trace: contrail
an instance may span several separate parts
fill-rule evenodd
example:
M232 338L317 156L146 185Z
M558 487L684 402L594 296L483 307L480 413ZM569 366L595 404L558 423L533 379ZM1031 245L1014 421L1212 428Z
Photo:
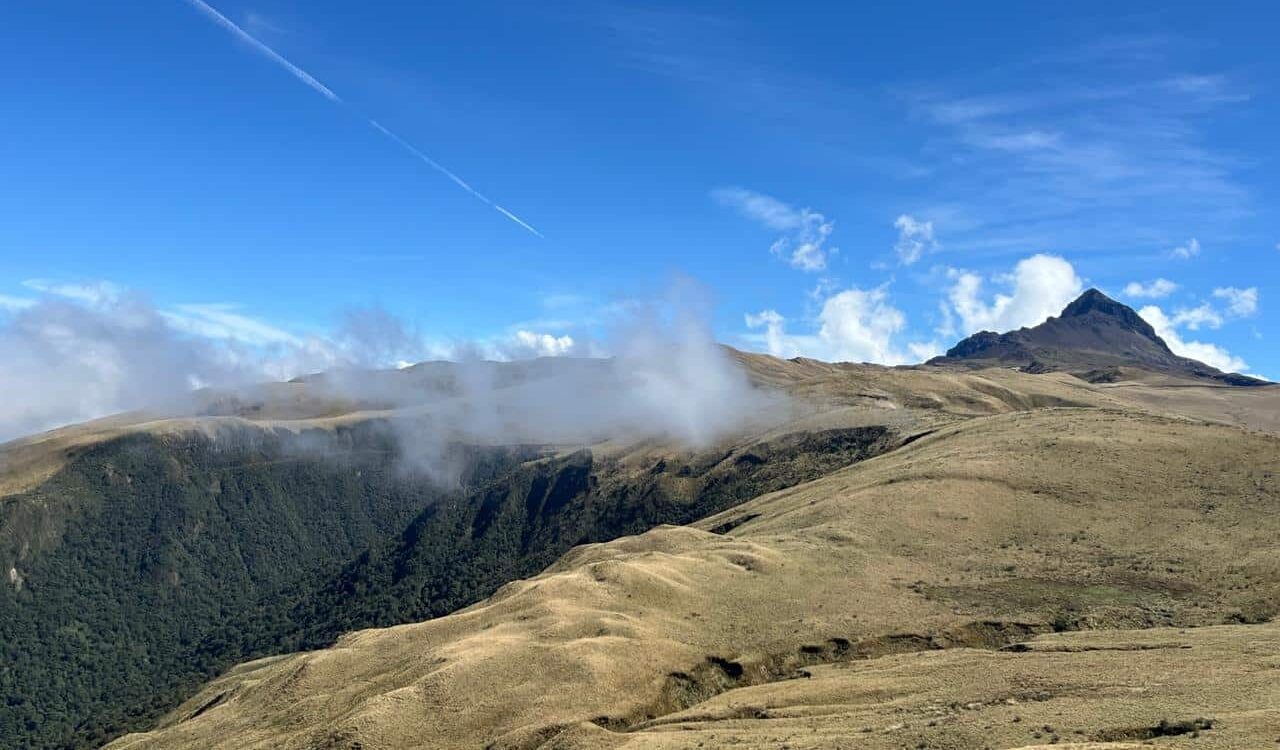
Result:
M540 238L545 238L539 231L503 207L473 188L470 184L381 124L377 121L370 118L368 122L371 126L399 145L412 155L447 177L464 190L473 196L496 210L509 219Z
M209 18L284 68L301 81L330 100L341 103L343 101L334 92L305 71L295 65L247 32L202 0L188 0L189 3L202 12Z
M295 65L264 43L260 41L203 0L186 0L190 4L211 20L285 69L296 78L321 95L338 104L346 104L336 93L304 70ZM372 118L364 117L369 125L433 169L444 175L468 193L492 208L514 223L540 238L545 238L543 234L528 223L481 193L457 175Z

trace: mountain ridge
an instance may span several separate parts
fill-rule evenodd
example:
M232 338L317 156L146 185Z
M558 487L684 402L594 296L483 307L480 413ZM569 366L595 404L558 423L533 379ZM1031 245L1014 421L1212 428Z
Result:
M1065 307L1059 316L1051 316L1040 324L1003 333L979 331L958 342L943 355L929 360L928 365L972 367L1011 366L1030 372L1064 371L1094 382L1107 382L1120 379L1120 367L1135 367L1152 372L1182 378L1234 386L1267 386L1268 381L1237 373L1227 373L1202 362L1175 354L1150 324L1131 308L1109 297L1095 288L1090 288Z

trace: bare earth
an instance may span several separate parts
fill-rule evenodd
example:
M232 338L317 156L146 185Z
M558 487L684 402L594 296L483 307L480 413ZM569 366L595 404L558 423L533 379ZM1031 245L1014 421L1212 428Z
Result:
M918 438L897 450L792 489L761 497L690 527L665 527L605 544L578 547L534 579L510 583L487 601L435 621L348 634L333 648L245 663L210 684L150 733L121 738L111 748L696 748L991 748L1275 747L1280 733L1280 476L1280 389L1190 389L1185 411L1167 384L1092 385L1063 374L1030 375L1004 370L964 373L791 362L742 355L755 378L822 404L787 428L866 420L871 413Z

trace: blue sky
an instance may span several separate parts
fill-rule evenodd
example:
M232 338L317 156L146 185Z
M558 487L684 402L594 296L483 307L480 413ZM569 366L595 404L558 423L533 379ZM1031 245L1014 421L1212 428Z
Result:
M715 335L726 343L775 353L895 363L918 361L975 330L1034 324L1090 285L1136 306L1181 351L1230 369L1280 377L1272 303L1280 289L1280 184L1275 165L1280 59L1273 44L1280 10L1272 3L982 3L901 3L873 8L847 3L565 4L501 3L427 4L218 0L207 9L183 0L114 4L45 0L0 9L0 165L0 322L54 299L102 310L139 297L177 333L257 346L322 348L350 333L351 310L385 317L420 347L389 347L395 356L446 355L466 342L492 356L593 351L635 301L669 296L673 277L700 282ZM466 181L467 190L421 156Z

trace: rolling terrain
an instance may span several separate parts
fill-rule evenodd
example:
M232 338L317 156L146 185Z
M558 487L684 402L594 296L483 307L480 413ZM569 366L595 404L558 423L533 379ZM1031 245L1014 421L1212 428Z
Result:
M6 667L0 671L0 737L6 747L92 747L120 735L111 748L694 747L1027 747L1042 744L1118 747L1155 740L1170 746L1247 747L1280 739L1280 664L1267 656L1280 606L1280 387L1133 357L1117 341L1135 336L1157 348L1119 304L1090 292L1045 326L1103 333L1055 338L1053 364L977 358L901 369L727 352L747 378L759 413L713 441L695 446L670 435L531 438L533 430L446 435L403 427L476 410L476 368L429 362L406 370L361 374L358 395L342 386L352 373L330 373L236 393L204 393L186 414L127 414L0 445L0 562L9 575L0 595ZM560 378L576 386L606 366L598 359L481 364L481 379L511 406Z
M984 724L1023 715L1026 726L1001 726L1002 747L1031 746L1052 733L1101 741L1139 739L1162 722L1212 720L1195 746L1242 747L1275 740L1278 662L1263 657L1280 599L1277 436L1130 410L1094 407L1042 409L966 420L813 482L761 497L689 527L664 526L638 536L577 548L537 577L507 585L485 602L434 621L346 635L331 649L245 664L206 687L152 734L123 738L114 747L697 747L738 741L755 747L827 747L838 738L859 744L867 726L884 747L972 747ZM930 679L937 666L968 675L919 693L901 686ZM1216 683L1194 665L1213 660L1197 649L1231 650ZM1164 664L1181 675L1181 688L1157 673L1123 668L1135 659ZM1123 645L1148 641L1190 643L1164 654ZM868 669L887 670L888 688L860 678ZM1124 661L1104 671L1091 665L1108 654ZM1138 697L1125 701L1099 699L1119 692Z

